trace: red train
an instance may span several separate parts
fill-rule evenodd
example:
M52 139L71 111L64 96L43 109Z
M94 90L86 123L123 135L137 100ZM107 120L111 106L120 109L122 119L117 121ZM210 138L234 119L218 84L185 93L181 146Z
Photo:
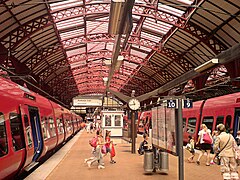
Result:
M198 136L198 132L202 123L206 124L211 131L215 130L217 125L221 123L225 124L227 130L232 129L234 137L236 137L237 132L240 128L240 93L236 93L223 96L195 102L193 104L193 108L183 109L183 130L184 142L186 143L190 134L197 140ZM147 131L143 129L149 128L150 121L146 121L146 117L151 120L151 111L140 112L139 115L137 130L140 133L144 133L142 132Z
M183 109L183 124L184 142L188 141L187 140L188 135L192 135L195 139L196 140L198 136L198 132L200 129L200 125L203 123L207 125L207 126L211 131L216 130L216 126L221 123L225 124L226 128L228 131L232 128L234 137L236 137L237 131L239 130L240 116L240 93L233 93L235 94L224 95L226 96L217 97L206 100L195 102L194 101L193 108L187 109Z
M14 83L7 79L0 77L0 152L0 179L6 179L13 178L25 171L29 171L33 167L47 155L55 150L59 147L78 131L79 131L81 127L80 125L82 121L81 117L71 112L67 109L31 91L26 88Z

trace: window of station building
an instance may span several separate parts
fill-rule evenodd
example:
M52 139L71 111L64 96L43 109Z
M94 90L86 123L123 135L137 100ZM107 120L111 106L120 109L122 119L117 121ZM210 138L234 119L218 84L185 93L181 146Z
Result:
M17 113L10 113L10 125L12 137L13 147L14 145L14 150L17 151L25 147L24 139L23 128L22 123L20 117Z
M58 132L59 134L63 134L64 132L63 126L62 119L57 118L57 122Z
M232 116L231 115L227 115L226 117L226 121L225 126L226 130L229 130L231 126L232 118Z
M223 124L224 122L224 116L218 116L216 120L216 125L214 130L218 129L216 128L218 124Z
M8 152L8 145L7 138L6 129L4 116L2 112L0 112L0 157L5 156Z
M213 122L214 118L211 116L207 117L204 117L203 120L202 124L205 124L209 130L210 128L211 132L213 127Z
M195 131L196 124L196 120L197 122L196 118L190 118L188 119L187 132L190 134L194 134L196 130Z
M111 126L112 122L111 124L111 115L105 115L105 126Z
M49 124L51 135L51 137L55 137L56 135L56 133L54 121L52 117L47 118L49 119Z
M114 122L115 120L115 126L121 126L121 115L115 115Z
M31 128L29 124L28 116L25 114L24 117L25 131L26 129L27 143L28 147L32 147L32 144L33 140L32 142Z

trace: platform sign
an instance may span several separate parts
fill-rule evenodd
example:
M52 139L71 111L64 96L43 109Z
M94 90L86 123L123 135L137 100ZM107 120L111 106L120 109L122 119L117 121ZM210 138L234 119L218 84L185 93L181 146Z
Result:
M193 108L193 104L192 100L188 99L184 99L183 102L183 107L186 108Z
M171 100L167 100L167 108L178 108L177 100L175 99L169 99Z

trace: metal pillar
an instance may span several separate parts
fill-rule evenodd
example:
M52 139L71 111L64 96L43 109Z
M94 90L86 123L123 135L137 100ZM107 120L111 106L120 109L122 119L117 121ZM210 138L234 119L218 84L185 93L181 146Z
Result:
M131 113L131 132L132 146L132 153L135 154L136 152L136 146L135 148L136 144L136 140L135 136L136 132L135 121L135 111L132 110Z
M179 98L178 101L178 120L176 126L177 124L177 129L178 129L177 131L178 135L177 133L178 141L178 162L179 176L179 180L183 180L184 178L184 162L183 157L184 159L183 154L183 128L182 111L182 98Z

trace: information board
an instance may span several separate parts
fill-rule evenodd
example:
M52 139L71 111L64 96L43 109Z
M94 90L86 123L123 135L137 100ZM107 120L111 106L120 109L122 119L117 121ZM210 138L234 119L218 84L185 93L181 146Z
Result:
M177 155L176 149L176 109L172 108L168 108L163 106L160 106L152 108L152 139L153 145L163 150L172 154Z

